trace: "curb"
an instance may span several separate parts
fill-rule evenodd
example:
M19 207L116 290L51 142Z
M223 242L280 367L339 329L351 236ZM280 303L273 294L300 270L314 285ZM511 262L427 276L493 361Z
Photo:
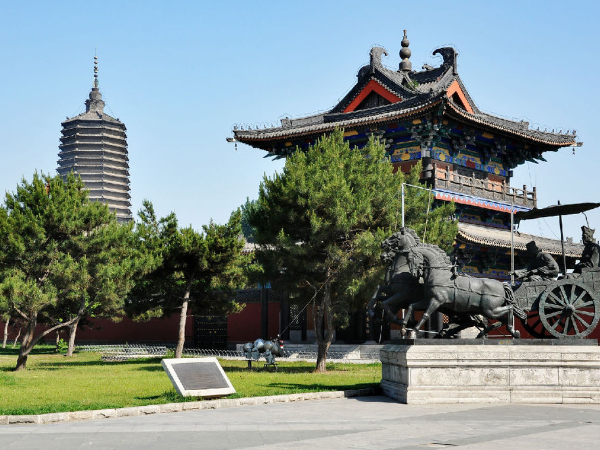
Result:
M143 416L152 414L169 413L196 410L228 408L244 406L250 406L277 403L284 403L326 399L349 398L354 397L378 395L378 388L365 388L353 390L305 393L270 396L211 400L177 403L110 409L53 413L34 415L0 415L0 425L35 424L42 424L123 417Z

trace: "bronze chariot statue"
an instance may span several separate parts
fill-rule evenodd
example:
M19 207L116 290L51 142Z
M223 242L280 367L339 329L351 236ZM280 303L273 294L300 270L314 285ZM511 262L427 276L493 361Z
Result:
M491 331L505 324L512 337L517 338L521 336L513 326L513 317L520 318L528 331L541 324L544 331L542 337L569 338L583 338L594 330L600 319L600 268L597 263L600 248L595 243L589 242L591 264L585 260L585 252L574 276L555 279L558 274L558 267L552 258L539 250L534 242L527 245L531 260L527 269L514 272L524 280L519 286L513 289L510 285L493 279L472 277L456 273L447 255L436 245L421 243L413 230L404 228L383 242L381 259L387 264L385 284L377 289L367 308L373 317L376 304L380 302L389 320L400 325L402 334L407 332L408 319L414 309L424 311L422 318L410 332L409 338L414 338L429 317L438 310L449 316L450 324L435 337L450 337L465 327L476 326L482 330L477 337L484 337ZM402 309L406 310L405 319L398 319L395 315Z

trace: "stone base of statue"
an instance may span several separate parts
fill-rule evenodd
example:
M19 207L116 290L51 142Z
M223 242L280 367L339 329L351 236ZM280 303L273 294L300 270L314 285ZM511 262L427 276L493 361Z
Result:
M539 340L461 339L443 340L421 339L409 340L391 341L381 349L382 373L381 387L385 395L404 403L415 404L459 403L600 403L600 349L596 340Z

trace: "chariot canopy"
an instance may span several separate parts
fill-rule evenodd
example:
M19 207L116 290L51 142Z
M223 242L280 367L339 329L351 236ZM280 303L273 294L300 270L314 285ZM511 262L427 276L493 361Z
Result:
M568 204L562 205L559 201L557 205L553 205L543 208L534 208L528 211L519 211L513 214L515 219L522 220L527 220L548 217L559 217L559 224L561 236L562 255L563 263L563 270L566 275L567 270L566 257L564 247L564 237L562 219L562 215L569 215L581 213L599 207L600 203L595 203L591 202ZM511 272L514 272L514 240L512 237L514 230L512 225L513 219L511 214L511 240L513 243L511 246ZM511 275L511 284L514 284L514 280Z
M534 208L528 211L518 211L515 215L516 220L525 220L541 218L575 214L584 212L599 207L600 203L593 203L589 202L587 203L580 203L560 205L562 204L553 205L543 208Z

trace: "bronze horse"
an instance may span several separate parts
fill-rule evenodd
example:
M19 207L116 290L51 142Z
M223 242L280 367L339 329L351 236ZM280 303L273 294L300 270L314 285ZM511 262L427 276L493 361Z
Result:
M445 252L435 245L430 244L412 245L408 257L411 273L415 276L422 276L424 283L424 297L428 303L422 318L413 330L410 337L414 337L429 317L441 307L460 313L478 314L496 321L481 331L477 337L483 337L493 330L505 324L509 332L514 338L519 338L521 333L513 328L513 313L522 318L526 318L526 314L516 304L511 287L507 284L493 279L470 277L453 273L450 261Z
M424 286L420 278L411 267L411 248L423 245L414 230L407 228L403 228L381 243L382 250L381 259L386 264L385 285L379 285L368 305L369 316L374 317L376 304L380 301L384 312L389 321L400 325L402 336L406 334L408 323L413 310L425 310L430 303L424 298ZM474 326L483 328L488 324L483 319L475 315L454 312L445 307L439 309L450 318L450 324L435 337L449 337L463 329ZM406 310L404 319L398 319L397 314L402 309Z
M401 326L404 334L406 327L406 320L398 320L397 313L402 309L406 309L413 303L423 302L423 286L418 277L411 273L408 258L410 248L420 242L412 229L402 229L381 243L382 250L381 259L387 266L385 277L385 285L379 285L368 305L369 314L374 317L374 310L377 302L381 301L381 305L388 319L392 322Z

